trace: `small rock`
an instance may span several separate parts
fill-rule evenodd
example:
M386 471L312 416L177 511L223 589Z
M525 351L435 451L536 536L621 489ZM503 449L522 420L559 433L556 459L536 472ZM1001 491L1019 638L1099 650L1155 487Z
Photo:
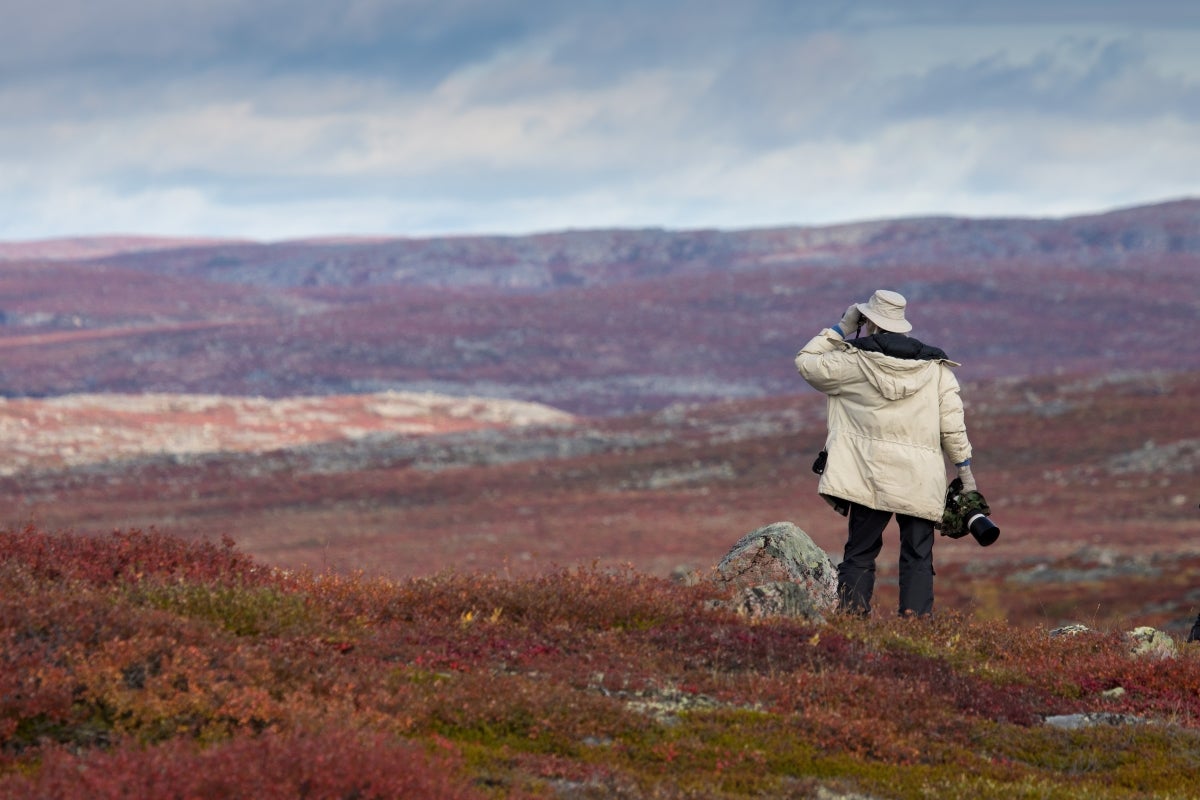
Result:
M815 796L816 800L875 800L874 796L861 794L856 792L845 792L825 787L818 787Z
M697 570L687 565L680 565L671 571L671 580L682 585L691 586L698 584L701 578Z
M1073 730L1101 725L1116 726L1134 724L1144 724L1146 720L1138 716L1110 713L1079 713L1081 714L1059 715L1047 717L1044 721L1046 725L1069 730Z
M1073 636L1091 632L1091 629L1086 625L1075 623L1077 624L1069 624L1052 630L1048 633L1051 637L1066 636Z

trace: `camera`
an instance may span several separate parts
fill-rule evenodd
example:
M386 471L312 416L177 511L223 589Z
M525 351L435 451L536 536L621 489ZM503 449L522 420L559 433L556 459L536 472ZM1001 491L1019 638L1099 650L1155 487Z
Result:
M955 478L947 489L946 504L941 522L935 525L943 535L956 539L970 534L980 545L985 547L994 543L1000 535L1000 529L988 516L991 512L983 495L977 491L964 492L961 479Z

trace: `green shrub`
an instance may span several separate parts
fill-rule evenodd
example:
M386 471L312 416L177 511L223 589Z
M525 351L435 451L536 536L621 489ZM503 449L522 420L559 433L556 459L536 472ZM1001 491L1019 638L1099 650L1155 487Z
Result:
M193 582L153 583L143 581L130 591L130 597L135 602L185 617L212 623L238 636L258 636L273 637L311 633L319 628L318 616L303 595L285 592L272 586L248 586Z

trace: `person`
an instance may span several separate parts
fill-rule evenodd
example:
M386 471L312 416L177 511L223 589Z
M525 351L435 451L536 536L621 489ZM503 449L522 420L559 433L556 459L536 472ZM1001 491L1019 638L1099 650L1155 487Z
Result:
M946 468L943 453L955 464L965 490L978 490L971 469L972 448L968 439L959 384L946 353L909 335L913 327L905 316L907 300L896 291L877 290L866 303L851 304L837 324L818 333L799 352L794 362L804 381L827 396L828 429L818 490L829 503L848 517L848 535L838 573L838 610L869 616L875 581L875 562L882 548L884 531L894 514L900 531L899 578L899 614L924 616L933 613L933 523L942 519L946 494ZM867 336L854 338L865 323Z

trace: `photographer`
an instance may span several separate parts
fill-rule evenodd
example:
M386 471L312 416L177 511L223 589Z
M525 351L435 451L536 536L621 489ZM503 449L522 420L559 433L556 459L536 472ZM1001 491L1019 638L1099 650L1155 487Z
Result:
M839 609L868 616L874 588L875 562L882 548L884 530L894 513L900 529L899 584L899 614L928 615L933 609L933 560L934 522L942 519L946 495L945 453L956 466L965 490L976 489L970 466L971 446L967 437L958 383L945 352L907 335L913 327L905 318L906 299L895 291L879 290L865 303L852 304L837 324L820 332L804 346L794 360L800 375L813 387L828 396L828 431L823 457L825 461L818 489L821 495L848 518L849 532L838 574ZM855 338L858 329L865 324L867 336Z

